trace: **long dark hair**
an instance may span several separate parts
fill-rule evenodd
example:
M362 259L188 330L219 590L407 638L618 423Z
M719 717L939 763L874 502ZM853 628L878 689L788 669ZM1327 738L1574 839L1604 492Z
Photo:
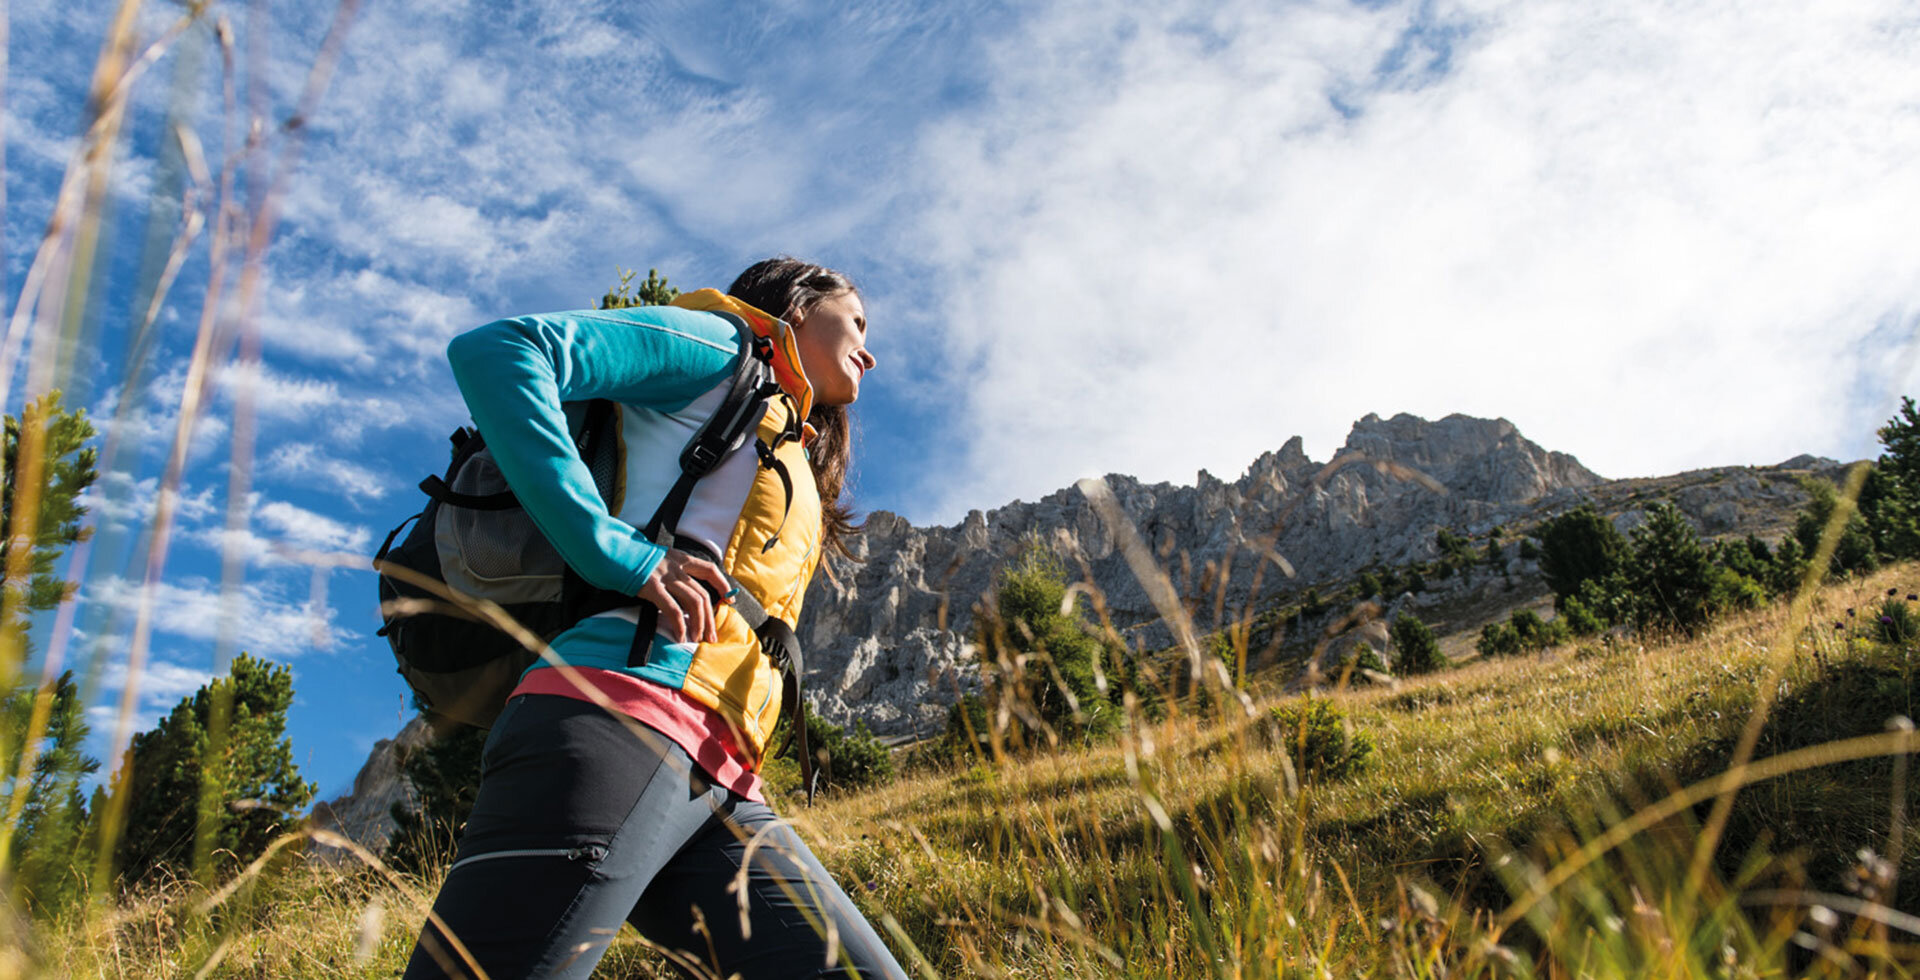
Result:
M817 304L831 297L858 290L849 277L838 271L783 255L758 262L741 272L726 292L749 305L795 324ZM810 462L819 489L823 518L823 546L848 556L845 538L861 529L849 505L841 499L852 459L851 418L847 406L825 406L816 401L807 420L819 433L809 450Z

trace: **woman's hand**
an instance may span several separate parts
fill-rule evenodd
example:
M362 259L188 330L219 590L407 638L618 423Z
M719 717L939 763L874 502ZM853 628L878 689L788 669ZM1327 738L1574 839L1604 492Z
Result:
M669 549L639 592L639 597L655 605L659 611L657 631L676 643L718 641L713 597L726 597L731 588L723 574L713 563L676 549Z

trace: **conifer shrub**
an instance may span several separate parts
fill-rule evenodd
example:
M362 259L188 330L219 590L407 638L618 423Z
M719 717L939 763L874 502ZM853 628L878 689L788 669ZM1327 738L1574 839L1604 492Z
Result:
M1576 637L1586 637L1595 635L1606 629L1607 624L1601 619L1583 602L1576 596L1567 598L1564 608L1556 622L1564 623L1569 632Z
M809 747L815 756L820 788L832 790L855 790L883 784L894 777L895 767L891 753L867 727L864 720L856 720L851 731L819 717L808 706L805 710ZM798 765L799 744L796 738L782 756ZM785 740L784 731L777 731L773 740L776 745ZM790 719L783 718L780 726L791 725Z
M1307 698L1270 709L1275 745L1286 751L1304 779L1343 780L1361 773L1371 764L1374 746L1371 739L1352 725L1345 712L1325 698Z
M1413 613L1403 613L1395 619L1390 628L1390 636L1397 654L1396 666L1402 675L1413 675L1431 672L1451 666L1449 660L1440 649L1437 639L1427 625Z
M1485 624L1475 647L1481 655L1486 657L1512 655L1520 652L1523 648L1518 634L1510 620Z

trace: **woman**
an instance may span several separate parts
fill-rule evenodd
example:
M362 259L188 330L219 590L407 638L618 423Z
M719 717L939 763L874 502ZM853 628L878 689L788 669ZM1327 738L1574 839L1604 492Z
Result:
M695 977L905 977L876 934L797 836L767 807L759 772L780 707L780 677L729 602L730 578L791 626L820 555L854 529L841 496L850 456L847 410L872 366L861 297L845 275L788 257L754 264L722 295L706 289L665 306L499 320L453 340L448 358L474 420L523 507L576 572L594 586L646 600L658 611L655 635L635 662L636 609L620 609L587 618L551 642L565 669L538 664L524 675L487 739L480 790L451 868L407 970L407 978L485 974L493 978L587 977L625 920ZM752 438L695 485L668 550L640 531L678 477L680 449L725 395L742 348L736 326L719 311L772 328L772 366L781 386ZM609 510L572 443L563 403L597 398L617 403L625 451L624 492Z

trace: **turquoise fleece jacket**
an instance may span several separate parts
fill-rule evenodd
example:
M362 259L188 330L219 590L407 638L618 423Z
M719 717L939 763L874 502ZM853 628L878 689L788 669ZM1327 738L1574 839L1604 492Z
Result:
M573 443L563 403L600 398L665 412L682 410L696 397L731 377L735 360L740 354L737 330L719 315L669 307L651 306L618 310L565 312L500 320L453 338L447 350L455 380L499 467L526 512L569 565L592 586L636 596L664 554L641 530L609 513Z

